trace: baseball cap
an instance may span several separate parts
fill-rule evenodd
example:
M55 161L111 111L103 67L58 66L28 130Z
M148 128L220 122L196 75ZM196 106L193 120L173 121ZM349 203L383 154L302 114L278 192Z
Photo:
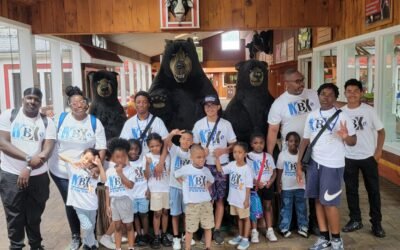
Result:
M218 96L212 95L209 95L205 96L205 97L202 103L204 105L208 103L211 103L216 105L220 105L220 102Z

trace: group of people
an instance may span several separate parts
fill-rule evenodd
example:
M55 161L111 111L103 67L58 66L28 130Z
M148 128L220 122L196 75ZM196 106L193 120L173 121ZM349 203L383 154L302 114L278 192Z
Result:
M340 233L339 209L343 175L345 181L350 220L342 229L343 233L354 231L363 227L358 198L358 171L362 170L370 204L370 212L373 234L378 237L386 236L381 224L379 185L377 162L381 156L385 133L382 124L373 108L361 102L363 90L360 80L350 79L345 83L345 93L348 103L340 109L336 102L339 92L335 84L322 84L317 91L305 89L303 76L296 69L289 69L283 74L287 90L273 104L269 113L267 135L255 133L249 138L250 145L237 141L231 123L220 116L221 105L217 96L206 96L202 103L206 116L195 123L192 131L176 129L168 132L162 120L149 112L151 98L147 92L139 91L134 98L137 114L126 121L119 137L106 141L104 128L97 118L87 113L89 102L78 87L67 87L66 92L71 112L65 112L52 119L39 114L42 94L38 88L29 88L24 91L22 108L9 110L0 115L0 148L1 152L0 193L6 216L10 249L23 249L26 231L31 249L43 249L39 223L49 195L49 172L63 199L72 237L70 249L98 249L95 232L96 220L100 203L104 202L106 215L112 224L98 242L108 248L120 249L126 234L129 249L149 244L155 249L165 246L175 249L190 249L194 245L193 234L201 227L203 231L202 243L210 250L212 239L217 244L223 244L225 240L221 228L225 211L237 218L237 236L227 242L239 249L249 249L250 243L259 243L259 223L266 226L266 238L271 241L278 241L273 228L272 203L276 191L281 194L282 200L278 230L285 237L290 237L293 226L291 222L294 208L296 213L298 234L307 238L313 222L318 227L319 238L309 249L345 249ZM302 157L310 143L312 152L310 162L303 167ZM281 133L281 151L276 161L271 155ZM106 186L105 198L95 191L101 182ZM153 237L149 233L149 211L152 211ZM172 218L172 238L168 233L168 218ZM310 200L310 224L307 216L306 199ZM179 231L181 222L185 227L182 239ZM229 154L233 154L233 161L229 160ZM229 210L224 206L227 199Z

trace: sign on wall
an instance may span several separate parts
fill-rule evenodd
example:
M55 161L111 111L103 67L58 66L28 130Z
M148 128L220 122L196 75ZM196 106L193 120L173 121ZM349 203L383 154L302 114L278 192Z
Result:
M375 27L392 22L393 4L393 0L365 0L365 26L367 29L370 28Z
M199 28L199 0L160 0L160 17L161 29L188 29Z

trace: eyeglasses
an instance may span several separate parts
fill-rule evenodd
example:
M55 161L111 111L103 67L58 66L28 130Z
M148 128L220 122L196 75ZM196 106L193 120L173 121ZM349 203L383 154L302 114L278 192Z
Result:
M290 80L286 80L286 82L296 82L294 83L298 84L304 83L304 78L300 78L302 79Z
M79 100L81 101L76 101L68 103L73 107L78 107L80 105L86 105L88 104L87 100Z

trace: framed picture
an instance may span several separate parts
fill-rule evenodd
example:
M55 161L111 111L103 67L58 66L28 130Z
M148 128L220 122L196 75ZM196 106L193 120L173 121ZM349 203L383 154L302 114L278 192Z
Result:
M161 29L188 29L199 28L199 0L160 0L160 17Z
M379 26L386 24L391 23L393 18L393 1L395 0L365 0L365 16L364 14L365 22L365 28L367 29Z

